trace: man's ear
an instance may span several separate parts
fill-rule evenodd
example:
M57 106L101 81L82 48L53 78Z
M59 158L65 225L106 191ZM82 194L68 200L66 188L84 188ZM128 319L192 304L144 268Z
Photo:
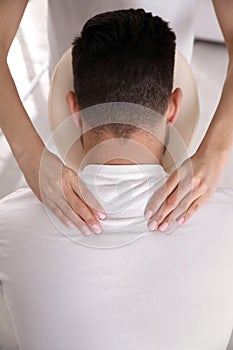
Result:
M66 101L70 112L74 119L74 121L75 123L78 128L82 128L82 121L81 117L78 112L79 112L80 109L79 108L78 100L76 95L73 91L69 91L66 96Z
M183 93L182 95L182 91L180 88L176 88L172 93L169 101L167 110L165 114L165 118L166 118L168 123L173 125L176 121L179 111L182 99Z

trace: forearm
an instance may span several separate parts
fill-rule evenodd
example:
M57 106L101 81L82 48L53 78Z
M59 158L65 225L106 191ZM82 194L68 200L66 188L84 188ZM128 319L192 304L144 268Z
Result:
M216 155L221 156L227 160L233 145L233 59L230 59L226 79L223 88L220 100L212 120L210 124L206 134L198 150L203 153L216 153Z
M233 143L233 20L232 22L233 14L233 1L229 0L213 0L213 4L218 21L224 37L229 58L229 61L227 73L222 92L220 100L212 120L205 136L198 150L203 155L207 155L207 157L219 157L219 166L224 166L228 159Z
M0 46L0 121L0 126L5 136L9 143L13 153L19 165L21 165L31 154L35 154L39 158L43 150L44 146L42 141L33 126L24 108L20 99L15 85L9 70L7 63L6 54ZM34 160L38 162L38 159Z
M28 2L28 0L0 0L0 41L1 46L4 51L4 52L8 53L9 49L14 38L26 7Z

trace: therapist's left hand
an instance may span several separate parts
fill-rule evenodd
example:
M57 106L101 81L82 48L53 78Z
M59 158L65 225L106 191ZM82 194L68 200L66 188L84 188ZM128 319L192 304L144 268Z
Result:
M207 154L197 153L183 163L180 168L172 172L165 184L157 191L153 195L147 205L145 211L145 216L148 221L148 226L149 230L153 231L158 229L163 232L169 231L173 227L178 224L182 224L188 221L199 208L205 204L215 190L220 180L221 175L227 160L227 158L225 154L212 151Z
M20 162L21 169L23 169L25 178L29 185L40 201L42 201L57 217L63 224L72 229L75 225L85 237L92 233L96 234L100 234L102 230L100 220L107 218L103 208L92 193L85 185L77 173L63 164L59 157L52 153L45 147L41 156L40 150L33 150L32 155L28 155L25 160Z

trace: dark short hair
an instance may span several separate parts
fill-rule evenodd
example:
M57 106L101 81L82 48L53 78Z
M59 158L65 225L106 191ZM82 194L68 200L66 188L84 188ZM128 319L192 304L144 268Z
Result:
M166 110L173 85L174 62L175 52L175 34L169 27L168 23L157 16L153 16L151 12L146 12L142 9L127 9L101 13L89 19L85 24L80 34L73 40L72 58L74 89L77 96L80 108L84 109L94 105L112 102L126 102L145 106L163 115ZM116 137L120 137L123 129L126 136L128 127L128 137L136 128L125 125L122 130L122 125L109 123L108 128Z

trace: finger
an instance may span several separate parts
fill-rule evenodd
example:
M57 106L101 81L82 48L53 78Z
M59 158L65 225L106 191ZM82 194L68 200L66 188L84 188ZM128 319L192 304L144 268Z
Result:
M198 196L194 198L191 190L186 196L184 196L175 209L164 218L162 222L158 225L158 229L162 232L169 231L173 227L177 226L177 223L182 225L183 221L183 216L186 211L190 206L195 199L199 198Z
M149 201L146 207L145 212L145 217L146 219L150 219L158 210L163 204L168 196L172 193L177 186L179 179L178 171L176 169L170 176L166 182L159 190L155 192Z
M159 227L161 231L165 231L170 225L170 223L175 216L174 213L177 208L178 212L183 211L189 207L194 200L202 195L203 195L203 189L197 185L193 184L193 181L190 181L189 177L185 177L178 185L172 193L168 196L166 200L156 213L152 216L148 223L149 230L155 230ZM170 222L165 219L169 216ZM173 223L175 222L173 219Z
M94 215L94 214L87 206L78 196L75 192L72 191L72 189L68 191L67 190L66 199L66 200L75 213L79 215L86 223L93 232L97 234L102 232L101 231L101 226L99 222Z
M210 196L202 196L204 197L200 197L193 202L183 215L182 218L183 218L182 223L182 224L186 222L202 207L208 200Z
M166 218L165 219L163 223L159 226L159 230L163 232L168 231L176 224L180 225L183 224L188 221L191 217L199 208L205 204L208 199L208 198L203 196L199 196L193 200L191 204L189 204L189 200L186 198L184 198L183 202L179 203L181 204L179 208L173 213Z
M164 222L166 217L173 213L176 208L183 207L187 202L189 206L193 200L192 197L193 192L191 191L190 190L190 184L188 181L184 181L179 184L179 185L171 194L166 200L165 202L151 218L148 223L148 228L153 231L157 229L160 225L164 223L164 224L163 229L165 225L166 226L165 222Z
M68 221L75 225L84 235L89 235L92 233L91 232L88 226L73 210L63 197L61 197L55 201L57 202L55 203L54 203L60 210L63 214L64 216L68 218ZM96 232L94 232L98 234L101 233L101 228L100 231ZM67 225L69 228L69 223Z
M78 177L73 177L71 181L71 185L73 190L87 205L93 213L97 218L103 220L106 218L106 214L104 209L100 204L95 197L90 191L83 183L79 177L77 176Z
M47 200L46 205L55 215L63 224L69 228L74 228L74 225L67 216L63 214L63 213L58 206L54 203L50 201L48 201ZM44 201L43 203L45 204Z

